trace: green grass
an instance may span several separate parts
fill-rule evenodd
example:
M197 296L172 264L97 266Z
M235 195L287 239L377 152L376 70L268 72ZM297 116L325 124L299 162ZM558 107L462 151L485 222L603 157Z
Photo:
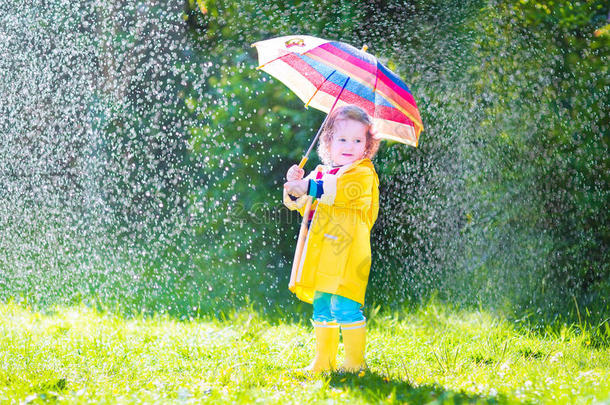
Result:
M338 374L304 377L292 370L309 364L314 346L311 328L306 322L294 323L265 318L253 310L237 311L221 320L211 317L178 321L168 315L125 317L109 312L100 312L84 306L58 307L39 313L19 303L0 304L0 403L43 403L52 402L87 403L178 403L221 402L308 403L312 402L357 403L401 402L438 404L467 403L547 403L551 404L610 403L610 353L607 347L591 347L590 334L575 327L565 327L558 332L548 332L546 336L517 330L506 321L486 313L451 310L434 302L414 311L391 315L370 314L367 359L371 371L362 377Z

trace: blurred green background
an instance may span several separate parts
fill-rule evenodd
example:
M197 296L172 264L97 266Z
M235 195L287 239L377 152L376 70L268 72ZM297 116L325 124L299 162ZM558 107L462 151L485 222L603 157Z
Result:
M5 82L4 111L14 111L1 120L4 142L2 224L6 236L0 247L0 297L39 303L85 301L132 312L162 311L184 317L251 304L265 313L289 317L303 308L286 289L300 219L281 205L281 188L287 168L299 161L324 118L321 112L308 108L283 85L259 70L253 42L282 35L305 34L347 42L359 48L363 44L408 83L420 110L425 127L417 149L384 141L374 162L380 177L380 215L372 234L373 261L366 308L401 309L419 305L432 297L461 306L487 308L531 327L566 322L588 322L608 332L610 277L608 250L609 8L605 1L256 1L188 0L177 5L166 3L95 5L57 2L41 11L30 5L3 11L15 32L36 33L1 49L16 61L18 56L41 64L41 69L3 63L0 70L13 73L13 83L60 83L23 99ZM30 141L50 153L33 160L30 150ZM35 123L31 109L54 112ZM56 91L70 98L60 102L44 102ZM79 123L73 127L60 126L67 115ZM314 155L305 168L311 170L318 161Z

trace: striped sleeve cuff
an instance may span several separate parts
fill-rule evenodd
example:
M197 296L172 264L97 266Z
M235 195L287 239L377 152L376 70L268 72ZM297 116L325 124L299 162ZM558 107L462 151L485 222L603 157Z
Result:
M309 182L307 194L315 198L320 198L324 193L323 182L310 179Z
M337 192L337 176L333 174L324 174L320 182L324 184L324 188L319 198L320 203L328 205L333 205Z

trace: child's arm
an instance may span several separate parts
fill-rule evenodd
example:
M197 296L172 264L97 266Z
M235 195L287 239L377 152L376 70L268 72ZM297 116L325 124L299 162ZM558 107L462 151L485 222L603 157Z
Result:
M286 177L289 181L283 186L283 202L285 206L291 210L298 210L302 216L303 215L308 192L307 183L303 181L303 184L299 184L304 172L303 169L298 168L295 164L288 172ZM314 176L316 172L312 171L304 180L308 181ZM298 196L291 195L289 191L298 195Z

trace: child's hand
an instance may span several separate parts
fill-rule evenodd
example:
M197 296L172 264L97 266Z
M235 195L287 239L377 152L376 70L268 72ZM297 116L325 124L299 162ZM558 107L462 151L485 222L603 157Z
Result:
M294 181L289 181L284 184L284 188L286 189L288 193L296 197L299 197L307 193L309 180L296 180Z
M286 177L286 178L289 182L302 179L304 175L304 169L301 168L297 165L293 165L288 171Z

